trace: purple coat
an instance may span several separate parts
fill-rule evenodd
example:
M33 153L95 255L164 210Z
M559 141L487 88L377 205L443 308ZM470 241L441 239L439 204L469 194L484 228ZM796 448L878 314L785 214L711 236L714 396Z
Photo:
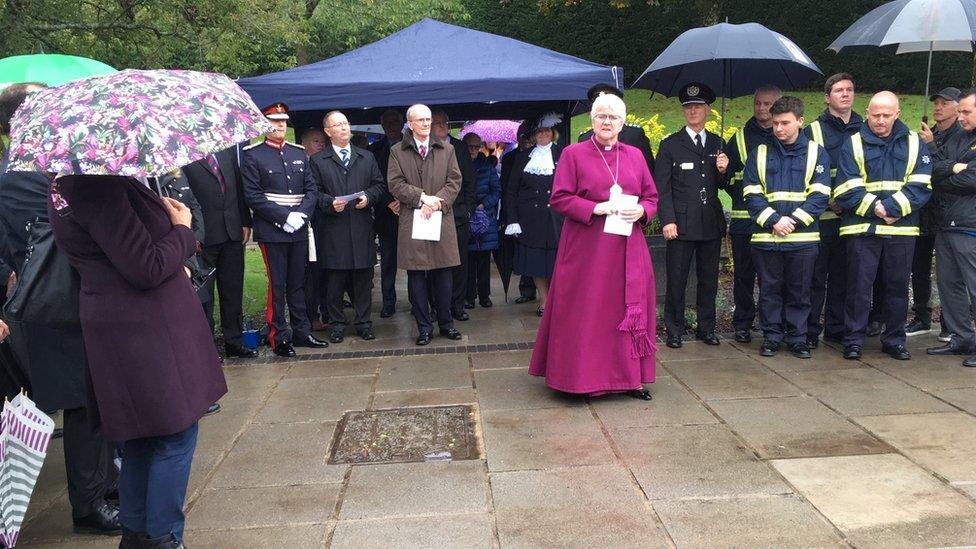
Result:
M196 241L190 229L172 225L163 203L153 192L132 178L101 176L68 176L58 179L48 207L56 243L81 276L80 311L89 380L89 392L106 438L115 441L178 433L195 423L227 390L216 349L203 311L183 268L183 261L195 254Z

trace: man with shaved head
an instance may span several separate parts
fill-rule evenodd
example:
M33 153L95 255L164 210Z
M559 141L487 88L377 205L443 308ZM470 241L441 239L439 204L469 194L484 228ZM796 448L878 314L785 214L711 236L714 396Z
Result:
M905 327L908 311L908 290L915 239L919 235L918 212L931 196L932 159L918 135L898 119L900 113L898 97L885 90L873 95L867 110L867 123L843 145L838 160L837 185L833 190L835 202L843 209L840 235L846 239L848 264L847 273L848 295L845 310L844 358L859 359L866 334L873 282L881 269L885 331L881 335L882 351L897 360L909 360L911 356L905 345Z

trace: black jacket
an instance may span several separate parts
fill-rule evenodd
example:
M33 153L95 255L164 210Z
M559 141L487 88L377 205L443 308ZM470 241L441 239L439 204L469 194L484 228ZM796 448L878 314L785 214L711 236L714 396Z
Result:
M772 147L776 140L772 133L771 128L764 128L758 124L754 116L728 140L725 151L729 159L728 169L724 175L724 189L731 199L731 222L729 228L729 233L737 235L751 235L758 228L750 217L747 210L743 195L743 170L750 154L762 143Z
M232 147L215 154L224 182L225 189L221 188L219 181L206 160L197 161L184 167L183 172L202 211L205 230L203 246L211 246L230 241L241 242L243 227L250 227L252 221L250 211L245 203L237 147Z
M653 175L655 168L655 158L648 138L643 129L639 126L630 124L625 124L618 137L620 142L636 147L642 151L648 166L649 172ZM579 135L578 142L589 140L594 134L593 130L591 129Z
M932 207L936 230L976 231L976 132L967 132L961 129L946 141L943 152L945 158L936 160L933 167L932 184L933 190ZM953 174L952 169L956 163L966 163L969 167L957 174Z
M563 221L561 217L550 209L551 192L554 175L546 177L525 173L524 169L529 160L530 150L520 151L514 161L510 178L503 201L508 203L504 225L515 223L520 225L522 232L518 237L518 243L535 248L553 249L557 247ZM562 148L553 143L552 150L553 162L557 167Z
M372 268L376 261L376 250L373 220L373 209L385 192L386 184L372 154L368 150L349 145L351 150L349 167L344 167L331 144L327 144L325 148L310 159L311 171L317 182L319 191L318 211L322 214L314 225L318 262L327 269L359 269ZM369 205L362 209L355 209L355 201L349 202L342 212L336 212L333 206L335 197L364 191Z
M390 154L391 140L386 136L367 147L372 154L379 169L384 182L383 193L373 206L374 212L374 225L377 232L396 235L398 227L398 216L388 209L388 205L394 200L389 191L386 180Z
M456 225L468 222L471 215L478 204L476 192L476 174L465 142L449 135L449 140L453 147L462 176L461 188L453 204L453 213Z
M676 222L679 240L710 240L723 237L726 229L725 215L717 193L719 186L724 183L724 176L717 171L715 157L722 145L718 135L707 132L703 151L699 148L683 127L662 141L658 151L654 179L660 193L658 214L662 226Z

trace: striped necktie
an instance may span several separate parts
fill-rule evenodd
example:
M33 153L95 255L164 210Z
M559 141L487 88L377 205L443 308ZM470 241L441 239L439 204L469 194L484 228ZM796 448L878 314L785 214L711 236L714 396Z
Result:
M340 149L341 159L341 161L344 167L348 167L350 159L349 156L349 152L347 149L343 148L344 149Z

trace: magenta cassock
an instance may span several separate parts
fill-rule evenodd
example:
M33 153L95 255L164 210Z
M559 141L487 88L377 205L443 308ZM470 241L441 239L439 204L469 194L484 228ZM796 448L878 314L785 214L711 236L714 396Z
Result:
M553 210L565 218L547 304L537 336L529 369L530 374L545 377L548 387L564 392L595 395L636 389L655 380L655 286L651 259L641 229L655 215L658 193L641 151L628 145L618 144L607 150L590 140L565 147L555 173L551 203ZM624 194L636 195L647 214L629 237L603 233L604 217L592 214L595 206L609 198L619 148L619 182Z
M48 207L56 243L79 273L81 281L80 312L90 388L105 436L115 441L180 433L198 420L227 391L216 348L201 306L183 267L183 261L194 254L197 246L192 232L184 226L173 226L161 200L145 186L131 178L108 176L67 176L58 179Z

